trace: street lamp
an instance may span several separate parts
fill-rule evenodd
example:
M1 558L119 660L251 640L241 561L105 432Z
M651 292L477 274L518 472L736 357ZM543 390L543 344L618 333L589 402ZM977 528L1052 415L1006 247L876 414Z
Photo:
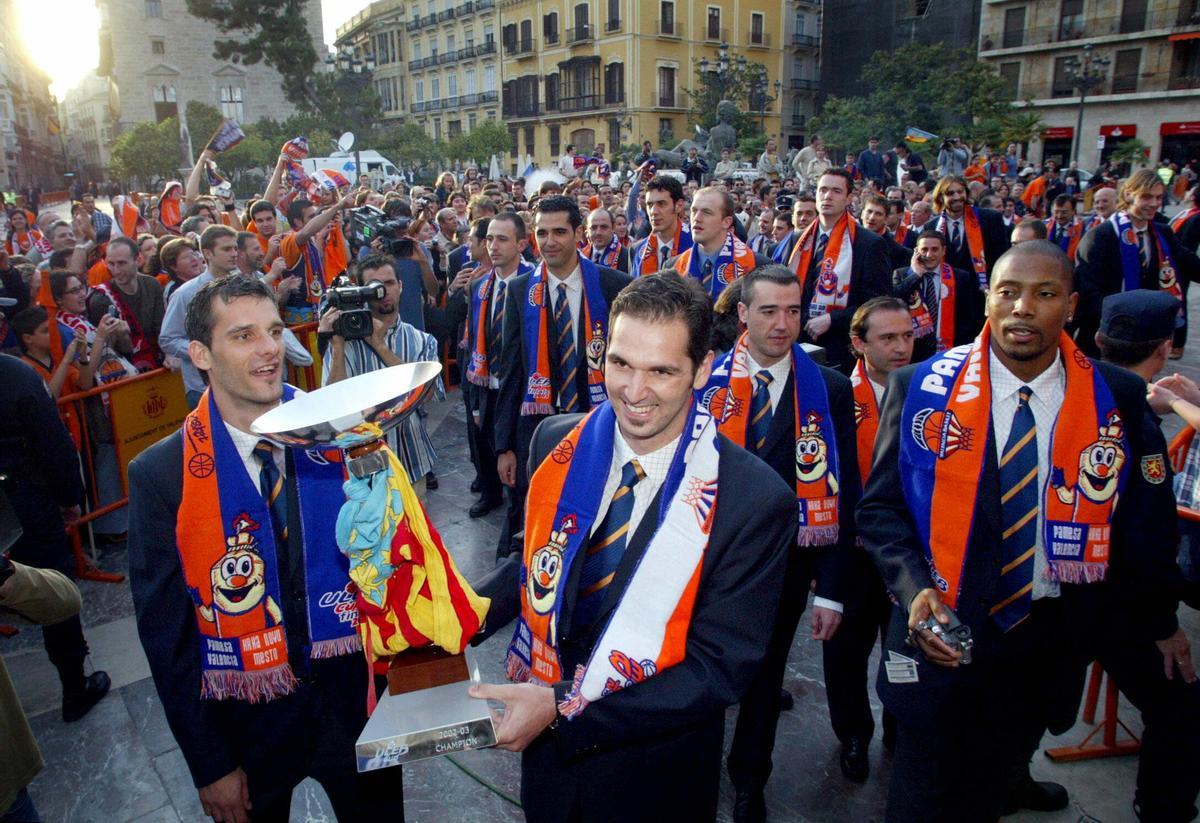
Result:
M774 83L775 96L771 96L767 91L768 87L767 73L765 67L761 67L751 79L751 103L757 101L760 112L760 133L765 135L765 113L770 104L778 100L782 86L781 82L777 80Z
M1106 69L1111 62L1109 58L1096 56L1093 43L1088 43L1083 46L1083 55L1072 55L1066 59L1065 66L1068 77L1073 87L1079 89L1080 95L1074 142L1073 162L1078 165L1083 136L1082 129L1085 102L1087 93L1105 81Z
M711 61L706 57L701 58L698 63L702 75L708 77L710 82L719 92L718 100L725 99L729 90L746 69L747 61L744 55L738 55L732 60L729 55L729 43L721 42L718 47L718 56L716 61Z
M371 81L372 75L375 68L375 57L373 53L365 53L360 59L351 48L343 47L335 54L328 54L325 59L326 65L332 69L336 68L341 74L345 85L349 87L353 96L352 119L356 128L362 125L362 113L360 105L361 93ZM358 180L361 175L360 150L356 142L354 154L355 158L355 178L354 185L358 185Z

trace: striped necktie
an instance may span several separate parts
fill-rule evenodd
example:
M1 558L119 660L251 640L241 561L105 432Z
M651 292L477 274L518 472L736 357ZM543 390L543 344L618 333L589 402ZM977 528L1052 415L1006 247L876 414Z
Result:
M663 245L660 250L660 262L659 269L664 271L667 267L667 261L671 255L671 245Z
M500 354L505 308L506 281L496 277L493 287L492 301L489 310L493 308L487 341L487 361L489 375L497 376L498 362Z
M283 479L274 458L274 446L268 441L259 439L254 448L254 454L260 464L259 482L260 492L268 503L270 512L277 551L282 550L287 540L287 496L284 492Z
M560 377L559 394L559 411L564 413L575 412L578 406L577 370L578 364L575 336L567 292L566 285L560 283L557 287L557 293L554 309L554 317L556 333L556 347L559 355L558 372Z
M752 397L750 413L751 417L748 444L751 451L756 454L764 445L773 418L769 388L774 376L766 369L762 369L754 375L756 383Z
M713 260L706 260L703 265L701 284L706 293L711 293L713 277Z
M953 220L951 223L951 229L950 244L956 250L960 248L961 238L961 234L959 224L957 220Z
M1009 437L1000 461L1003 565L997 589L997 599L989 614L1006 633L1029 615L1032 602L1033 575L1039 504L1037 475L1038 471L1037 429L1030 403L1032 391L1027 385L1019 389L1018 403Z
M606 516L590 538L580 578L580 594L574 617L575 626L590 626L594 624L604 597L604 591L611 582L625 549L635 500L632 488L646 475L636 458L623 465L620 483L612 496Z

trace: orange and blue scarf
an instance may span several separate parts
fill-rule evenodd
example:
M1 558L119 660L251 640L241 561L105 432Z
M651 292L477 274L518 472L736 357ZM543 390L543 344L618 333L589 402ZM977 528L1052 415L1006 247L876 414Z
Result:
M200 643L202 698L218 700L268 701L292 692L298 683L288 656L277 553L268 504L246 470L209 389L183 423L183 490L176 528L176 540L186 586L194 604ZM348 561L337 546L334 526L342 500L343 469L338 452L294 452L298 485L311 660L357 652L361 647L357 631L358 617ZM297 390L285 384L284 400L290 400Z
M796 471L795 489L798 514L797 544L801 546L827 546L837 542L839 531L839 457L826 386L819 368L799 344L793 344L791 353L794 394L793 442ZM750 411L754 388L753 376L749 372L748 333L743 333L733 349L715 362L709 382L698 393L699 402L717 422L720 432L740 446L745 447L750 429Z
M721 250L714 261L713 274L709 288L710 297L715 301L727 286L754 269L756 265L754 252L730 231ZM674 268L682 276L689 276L703 284L701 256L697 246L692 246L677 257Z
M1063 238L1056 243L1068 256L1070 260L1074 263L1076 250L1084 232L1084 227L1082 221L1074 219L1066 229ZM1047 238L1053 238L1058 227L1055 219L1046 222Z
M1121 264L1124 290L1133 290L1141 288L1141 276L1142 260L1137 238L1137 232L1127 214L1118 211L1110 219L1119 242ZM1161 229L1153 221L1149 221L1146 228L1156 244L1158 255L1158 285L1160 289L1182 301L1177 325L1181 325L1185 319L1186 303L1177 275L1177 270Z
M936 586L946 604L954 609L960 592L986 454L991 417L990 332L987 326L972 344L959 346L921 363L913 375L900 420L900 473L904 496L911 512ZM1130 455L1117 405L1100 372L1064 333L1059 344L1066 375L1065 399L1050 436L1050 470L1041 493L1043 522L1042 543L1050 579L1074 583L1103 581L1108 567L1112 515L1127 477Z
M978 210L975 206L967 206L964 210L963 217L964 233L971 259L973 268L976 274L981 288L986 290L988 286L988 276L986 256ZM952 218L944 210L938 218L936 229L949 239L949 224Z
M555 414L556 410L551 377L551 350L549 332L549 320L552 314L553 296L548 294L550 289L545 264L541 262L530 276L523 306L523 330L527 355L527 385L520 412L522 416ZM582 353L587 370L588 400L592 408L607 400L603 373L608 327L608 306L600 286L599 269L595 264L577 254L583 285L580 320L586 330L587 345Z
M921 283L914 288L911 294L902 297L907 303L913 326L914 338L919 339L932 334L936 335L936 351L941 352L953 347L955 334L955 312L957 283L953 268L948 263L942 263L938 277L938 290L939 294L936 329L930 308L926 303ZM899 279L901 281L913 273L911 265Z
M488 364L489 354L496 355L488 351L488 325L493 314L492 305L496 279L495 270L493 269L482 276L471 291L470 324L476 329L474 345L467 367L467 380L474 384L486 387L490 385L490 379L497 375L492 374ZM533 266L525 261L520 261L517 269L510 277L520 276L533 270Z
M867 370L865 358L859 357L850 375L852 383L858 465L861 485L865 488L873 463L873 451L879 424L879 404Z
M714 422L704 409L693 402L662 488L656 529L615 608L609 614L586 665L577 666L570 691L559 705L559 712L568 719L576 718L592 702L643 681L683 661L703 564L717 505L719 452ZM603 482L613 459L616 417L607 401L591 412L563 439L532 476L528 496L520 595L521 611L507 657L506 669L510 680L551 685L564 679L559 648L559 623L564 600L563 583L570 579L572 564L582 561L602 502Z
M600 264L610 268L617 269L620 259L620 253L623 247L618 237L614 234L610 242L601 254ZM592 259L594 249L591 243L587 243L582 246L581 251L582 255L588 259Z
M659 250L660 241L657 235L652 232L639 245L634 252L635 262L632 267L638 276L645 276L657 273L661 269ZM691 248L694 242L690 227L681 220L677 222L675 238L672 244L671 253L668 257L678 255Z

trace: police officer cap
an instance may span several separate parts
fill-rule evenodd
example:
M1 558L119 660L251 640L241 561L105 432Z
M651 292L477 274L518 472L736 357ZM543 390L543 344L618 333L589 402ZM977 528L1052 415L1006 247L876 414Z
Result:
M1158 290L1138 289L1110 295L1104 298L1099 331L1111 339L1134 343L1158 341L1172 336L1176 327L1176 322L1181 304L1177 298L1164 291Z

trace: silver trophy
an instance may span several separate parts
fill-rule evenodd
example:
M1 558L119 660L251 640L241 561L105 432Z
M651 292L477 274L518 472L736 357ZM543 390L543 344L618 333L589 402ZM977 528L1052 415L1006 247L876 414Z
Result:
M393 655L377 655L368 644L369 658L389 660L388 687L356 743L357 770L368 771L453 752L495 745L497 736L486 702L469 697L469 684L479 676L469 672L464 653L447 651L434 645L408 649ZM385 434L418 409L425 400L442 367L433 361L399 365L360 375L293 398L253 421L252 431L278 444L303 449L340 448L349 471L358 480L411 487L399 463L386 444ZM377 571L373 558L390 553L390 538L367 549L342 547L351 558L351 577L358 585L360 599L365 597L379 607L371 592L385 590L385 585L364 586L357 570Z

